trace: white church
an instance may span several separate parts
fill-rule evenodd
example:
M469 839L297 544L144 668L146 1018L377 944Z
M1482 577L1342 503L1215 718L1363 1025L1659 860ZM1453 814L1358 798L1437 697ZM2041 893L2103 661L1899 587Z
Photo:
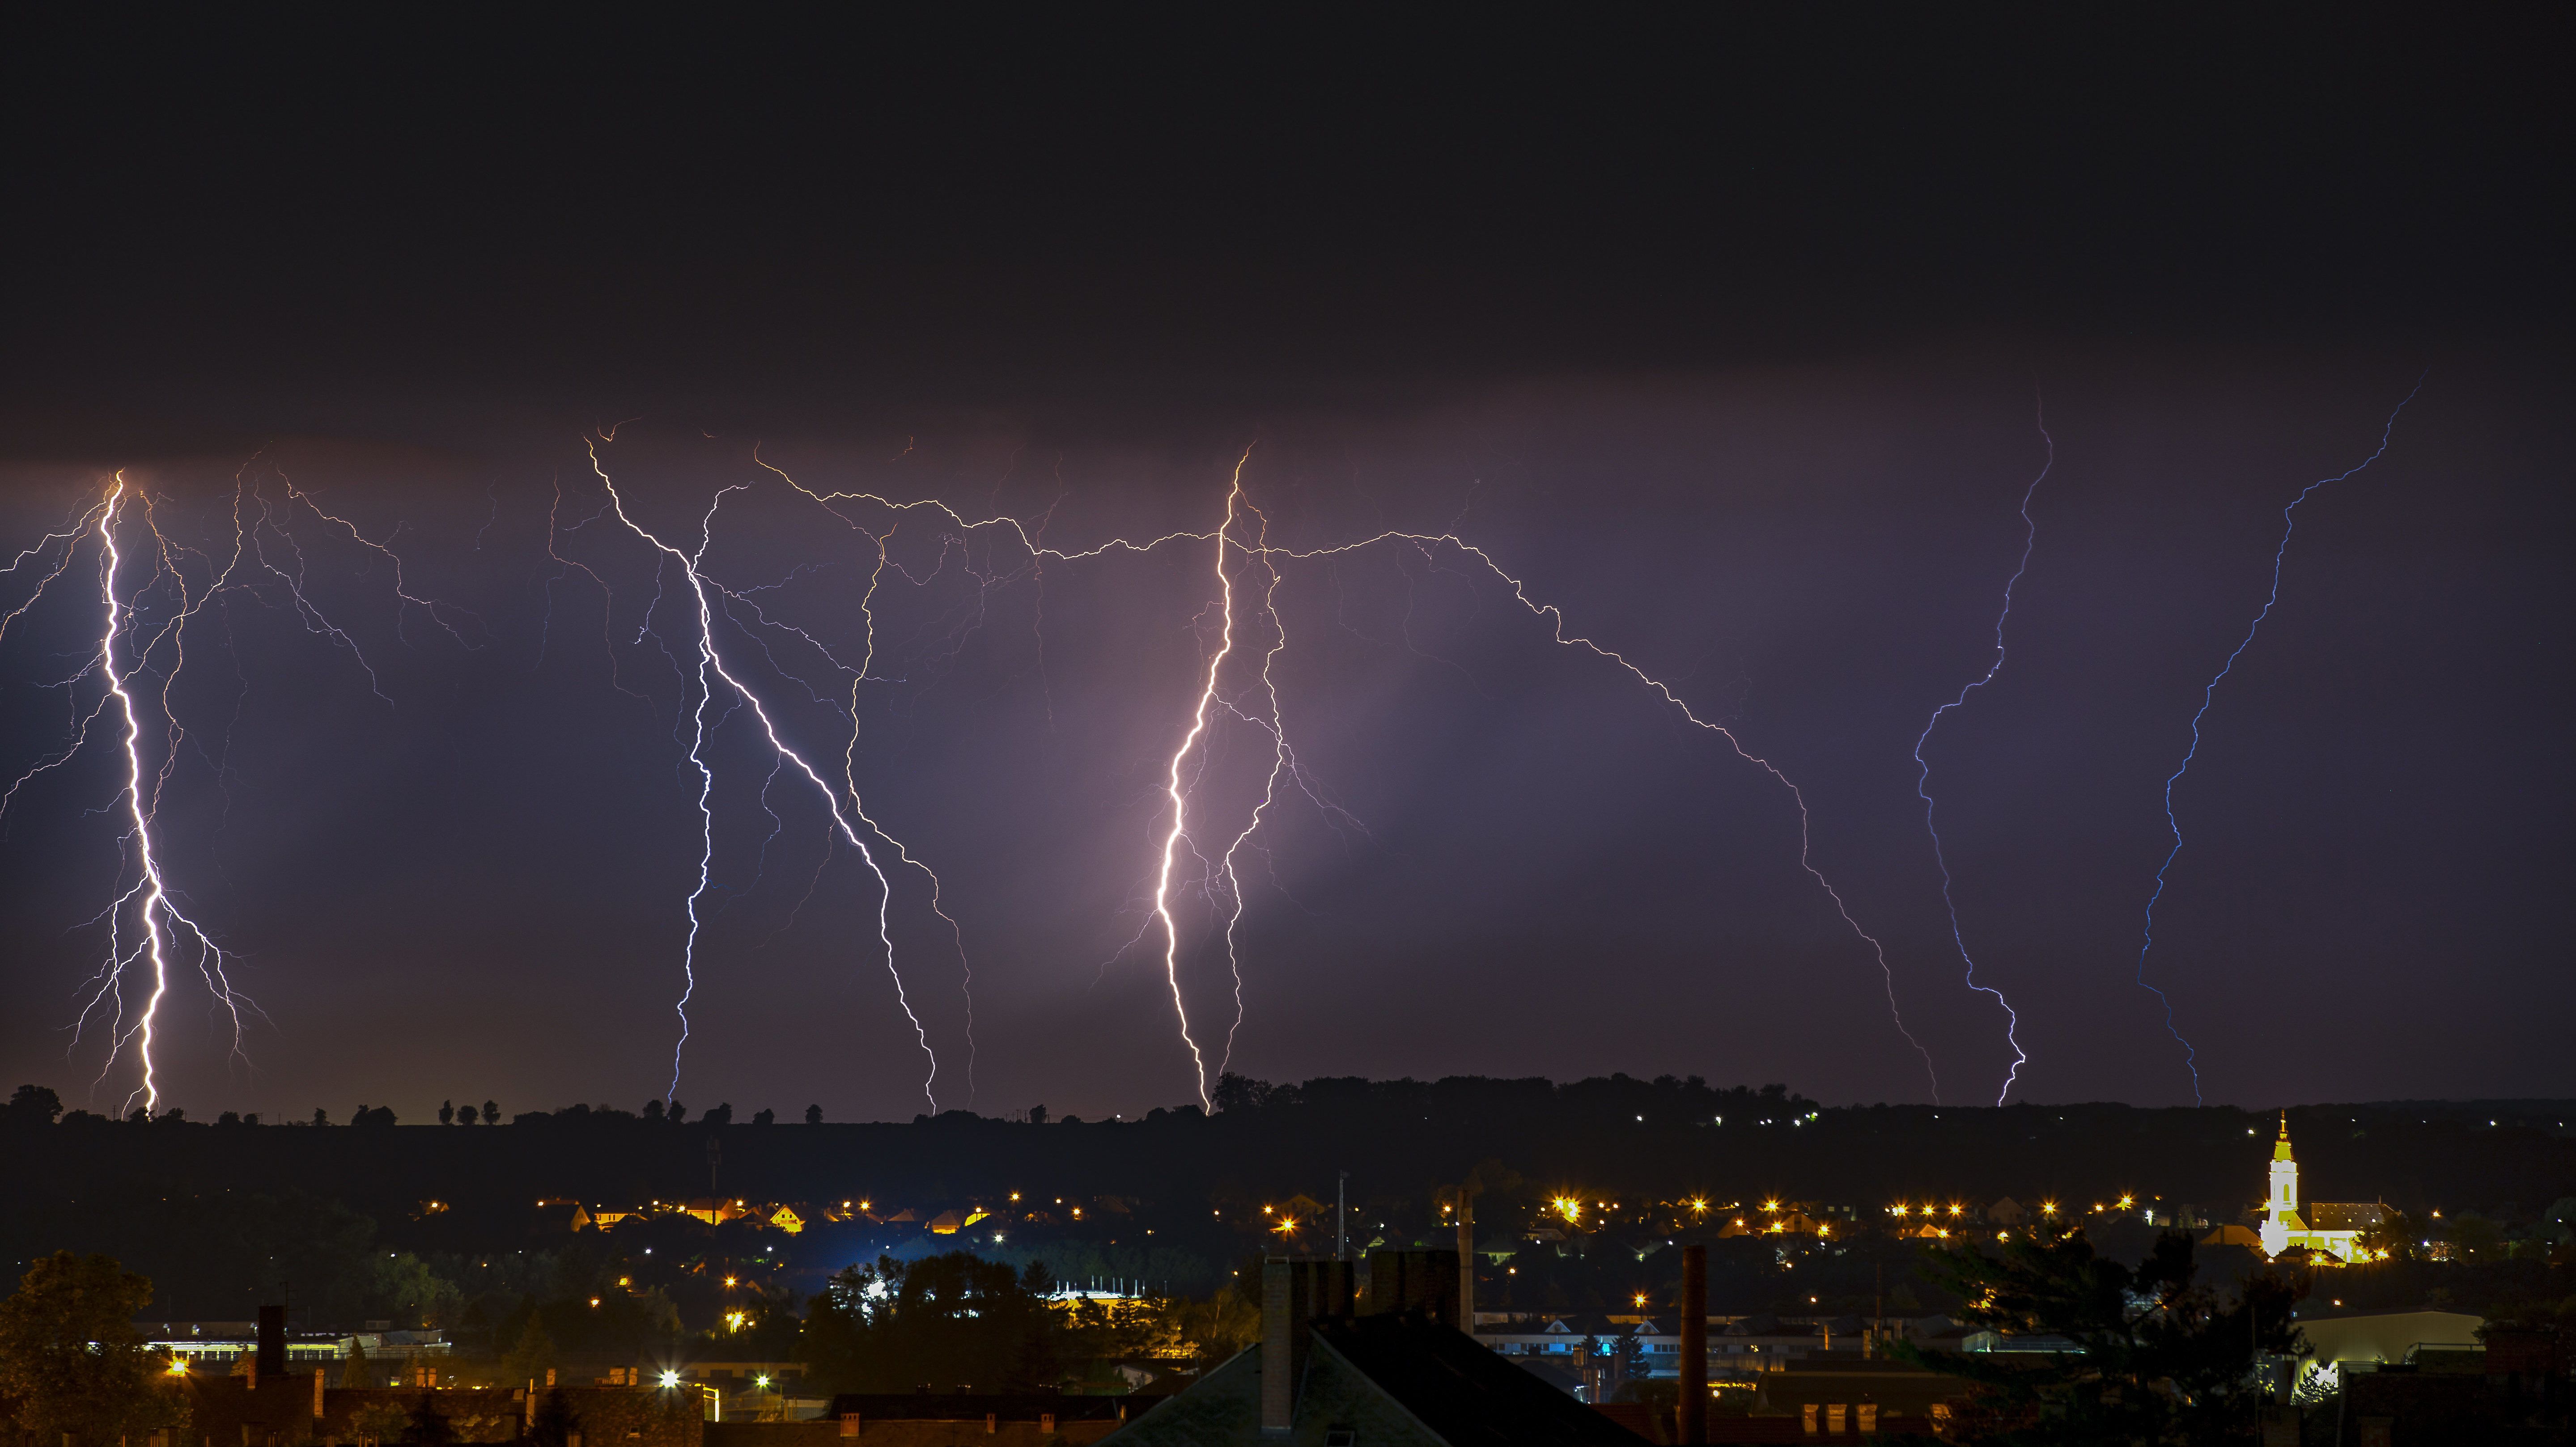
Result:
M2270 1166L2268 1198L2259 1237L2264 1253L2275 1258L2294 1248L2304 1248L2318 1258L2330 1258L2333 1265L2367 1260L2370 1252L2359 1244L2360 1235L2383 1223L2391 1212L2380 1203L2312 1203L2302 1212L2299 1198L2297 1165L2294 1159L2284 1111Z

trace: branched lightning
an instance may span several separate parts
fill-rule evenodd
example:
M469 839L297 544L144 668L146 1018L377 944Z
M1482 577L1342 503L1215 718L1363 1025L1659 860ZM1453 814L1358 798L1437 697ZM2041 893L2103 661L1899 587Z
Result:
M700 776L698 803L704 825L699 879L687 902L689 929L683 957L684 991L676 1008L681 1032L674 1049L672 1088L674 1095L689 1029L686 1007L695 990L695 951L700 924L699 907L709 886L713 851L712 771L703 754L709 729L708 712L717 680L748 709L775 755L804 776L821 799L839 835L854 847L879 886L878 936L899 1003L930 1066L922 1088L935 1114L939 1061L922 1021L913 1009L891 937L892 884L859 829L859 822L884 837L855 805L845 812L842 795L782 736L761 697L731 670L716 640L717 596L732 597L703 572L704 557L723 496L742 485L720 489L704 514L696 550L686 552L649 531L629 514L593 443L586 443L593 469L608 497L610 510L633 534L680 568L696 607L696 681L689 760Z
M2191 719L2189 748L2175 771L2165 781L2162 797L2172 842L2156 874L2154 887L2145 907L2136 984L2159 998L2167 1031L2184 1050L2197 1104L2203 1099L2194 1046L2177 1029L2171 997L2146 979L2146 960L2152 948L2155 910L2166 884L2168 871L2183 847L2183 836L2173 806L2173 790L2194 761L2201 738L2201 725L2214 700L2215 691L2253 641L2278 598L2286 552L2295 529L2295 510L2320 488L2351 478L2379 459L2389 447L2396 420L2421 390L2422 376L2386 418L2378 445L2359 463L2344 472L2308 483L2281 511L2283 525L2271 571L2266 599L2249 623L2246 632L2204 688L2203 699Z
M1225 549L1242 494L1241 471L1250 454L1249 448L1236 464L1227 496L1223 521L1216 533L1215 567L1222 607L1219 647L1208 657L1206 677L1192 713L1192 721L1167 765L1166 792L1172 815L1162 844L1152 912L1166 933L1165 970L1181 1033L1193 1059L1196 1089L1203 1107L1212 1108L1203 1053L1192 1034L1178 973L1179 930L1170 908L1171 877L1176 851L1187 833L1186 798L1181 783L1183 764L1207 729L1222 667L1234 644L1233 582L1225 561Z
M1329 817L1343 812L1321 799L1305 779L1280 721L1272 669L1286 642L1274 605L1280 563L1334 559L1383 545L1452 550L1507 584L1523 610L1550 623L1553 642L1590 653L1623 669L1690 725L1722 737L1739 758L1760 768L1787 791L1799 814L1799 864L1831 902L1842 922L1873 952L1896 1028L1923 1061L1937 1101L1940 1088L1932 1057L1903 1021L1883 943L1864 929L1812 857L1812 818L1803 792L1778 766L1746 749L1733 730L1699 715L1667 685L1618 652L1584 635L1569 633L1562 610L1529 597L1525 584L1481 548L1451 532L1419 533L1389 530L1336 546L1296 549L1269 543L1265 518L1253 539L1236 536L1243 513L1261 516L1244 495L1242 475L1250 450L1235 463L1221 520L1214 530L1179 529L1139 541L1117 536L1082 550L1050 547L1029 524L1007 516L971 518L935 498L903 502L865 491L816 491L788 478L789 483L872 540L879 554L868 597L884 568L884 535L870 532L834 504L865 503L899 513L927 509L965 533L996 527L1013 533L1035 569L1044 561L1075 562L1117 553L1148 554L1168 544L1214 543L1220 642L1209 660L1184 734L1164 770L1163 801L1171 812L1153 863L1155 884L1145 932L1160 928L1165 937L1164 970L1203 1103L1207 1095L1207 1067L1179 986L1179 931L1172 909L1174 870L1184 846L1197 853L1188 828L1189 760L1204 749L1212 711L1220 709L1270 734L1273 750L1269 778L1250 823L1215 861L1200 855L1211 881L1222 875L1229 898L1225 934L1241 1024L1241 962L1235 939L1243 903L1236 859L1266 815L1282 776L1294 779ZM1239 627L1229 549L1265 567L1264 609L1278 633L1263 657L1259 706L1249 712L1224 695L1220 682ZM866 618L873 651L873 615Z
M176 695L189 661L188 628L216 600L236 593L269 603L276 594L304 628L351 655L379 698L385 697L378 676L350 633L330 618L308 590L306 558L290 526L289 510L309 512L392 564L401 606L422 608L462 646L475 647L451 622L473 614L408 590L400 555L331 513L270 465L283 493L278 498L250 474L257 458L234 477L229 558L200 554L163 529L154 497L116 473L71 529L47 535L0 572L10 573L61 548L27 598L0 618L0 637L41 602L89 542L97 549L97 634L76 671L50 685L70 693L94 675L100 692L86 707L75 701L69 743L23 772L0 796L2 816L30 781L65 766L87 746L103 718L122 752L114 811L122 816L120 847L129 850L135 873L90 922L106 925L107 945L70 1032L76 1050L92 1021L104 1017L107 1052L98 1076L102 1082L130 1049L140 1075L124 1106L158 1111L162 1081L154 1047L175 966L193 967L232 1028L231 1059L244 1061L245 1014L260 1015L258 1004L230 981L226 952L188 910L171 881L157 817L184 747L193 747L222 777L222 756L191 742ZM159 763L146 761L145 713L157 711ZM148 544L129 550L124 535L139 527Z
M1935 821L1935 804L1928 790L1929 766L1923 751L1945 714L1964 705L1972 693L1992 682L2006 661L2005 630L2011 611L2014 591L2026 572L2035 542L2035 523L2029 511L2032 499L2053 466L2053 439L2046 430L2043 413L2037 424L2047 452L2042 468L2026 488L2018 509L2025 526L2024 544L2014 570L2004 585L2002 605L1995 622L1993 659L1984 674L1964 686L1953 699L1935 708L1912 751L1918 767L1918 796L1923 800L1925 821L1941 880L1941 894L1957 951L1965 969L1965 981L1971 989L1991 996L2007 1016L2007 1042L2016 1057L1998 1094L1997 1106L2004 1104L2027 1057L2017 1040L2018 1015L2000 989L1977 983L1973 958L1966 946L1953 895L1953 883Z
M1746 749L1739 737L1723 724L1701 717L1666 684L1618 652L1585 635L1567 633L1567 622L1560 608L1530 598L1523 580L1504 569L1482 548L1450 533L1427 534L1388 531L1351 543L1315 549L1264 549L1267 554L1294 559L1328 558L1354 552L1385 542L1401 542L1424 548L1447 546L1472 559L1510 587L1514 600L1532 615L1549 621L1553 643L1588 652L1628 673L1690 725L1723 738L1738 758L1761 769L1788 792L1799 814L1799 865L1825 894L1846 926L1870 948L1882 975L1892 1020L1900 1034L1922 1059L1937 1103L1940 1088L1932 1056L1905 1024L1893 989L1893 974L1882 943L1861 926L1837 890L1812 860L1812 818L1802 790L1778 766Z

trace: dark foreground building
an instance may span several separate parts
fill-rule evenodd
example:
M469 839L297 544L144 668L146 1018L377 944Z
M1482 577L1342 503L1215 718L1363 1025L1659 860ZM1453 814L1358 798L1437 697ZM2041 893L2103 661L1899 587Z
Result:
M1276 1260L1264 1264L1264 1339L1105 1439L1103 1447L1227 1447L1232 1444L1275 1444L1279 1447L1502 1447L1543 1443L1569 1447L1640 1447L1644 1439L1488 1350L1457 1328L1456 1256L1449 1253L1384 1251L1371 1259L1372 1300L1355 1310L1350 1263L1325 1260Z

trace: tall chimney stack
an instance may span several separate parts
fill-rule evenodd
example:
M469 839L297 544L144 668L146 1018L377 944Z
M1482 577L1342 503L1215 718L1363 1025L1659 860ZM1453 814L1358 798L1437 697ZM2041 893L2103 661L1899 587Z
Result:
M1297 1400L1310 1350L1310 1324L1318 1318L1350 1316L1353 1307L1352 1270L1349 1262L1301 1258L1273 1258L1263 1262L1263 1332L1261 1356L1261 1427L1264 1434L1287 1434L1294 1429Z
M1473 1190L1463 1185L1460 1190L1457 1226L1459 1290L1457 1327L1473 1336L1474 1298Z
M258 1307L255 1369L258 1375L276 1379L285 1376L287 1361L286 1342L285 1305L262 1305Z
M1684 1247L1679 1356L1679 1441L1689 1447L1701 1447L1708 1442L1707 1325L1706 1248L1700 1244Z

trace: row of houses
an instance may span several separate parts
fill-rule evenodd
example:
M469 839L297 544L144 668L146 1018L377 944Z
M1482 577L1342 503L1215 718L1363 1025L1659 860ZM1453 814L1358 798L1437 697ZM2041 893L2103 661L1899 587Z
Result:
M910 1207L880 1212L868 1202L812 1203L752 1202L745 1198L696 1197L683 1200L656 1200L623 1209L566 1200L539 1201L540 1210L553 1213L567 1231L609 1230L629 1221L688 1218L711 1226L738 1222L756 1229L773 1229L793 1235L819 1224L855 1224L914 1228L941 1235L957 1234L994 1214L983 1206L949 1209L926 1216Z

